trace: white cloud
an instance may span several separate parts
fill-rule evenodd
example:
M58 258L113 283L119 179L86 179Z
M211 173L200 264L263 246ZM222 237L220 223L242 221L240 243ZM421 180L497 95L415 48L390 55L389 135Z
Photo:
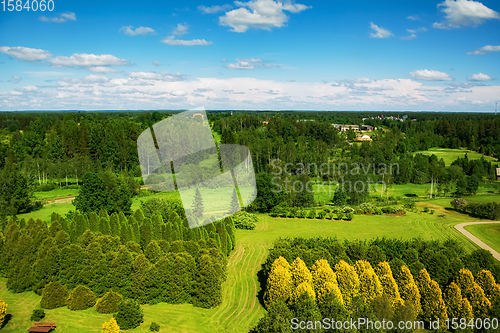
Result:
M407 16L407 19L411 20L415 20L413 21L418 20L419 20L419 19L418 15L413 15L415 16Z
M93 73L100 73L105 74L110 73L114 73L118 72L114 69L109 67L103 66L97 66L93 67L89 67L88 70Z
M235 1L235 6L241 7L225 13L225 15L219 17L219 21L220 25L231 27L233 32L244 32L251 28L269 30L273 27L283 27L289 18L284 11L287 11L291 13L298 13L312 7L301 4L297 4L276 2L272 0L253 0L247 2Z
M8 55L17 60L31 62L43 60L50 58L53 55L49 51L24 47L12 47L2 46L0 48L0 52Z
M219 12L228 10L233 8L232 6L228 4L226 4L219 6L220 5L216 5L208 7L203 5L198 6L198 9L202 11L203 13L207 14L211 14Z
M188 33L189 26L186 24L182 25L184 24L179 23L176 28L172 31L172 35L175 35L180 36L185 34Z
M13 75L15 76L12 76L11 82L13 82L15 84L19 83L22 79L23 78Z
M210 41L205 41L207 40L203 39L183 40L177 39L176 40L174 36L169 36L164 38L159 42L164 43L170 45L192 46L197 45L210 45L214 44Z
M477 73L479 74L474 74L468 77L467 79L471 81L489 81L493 79L491 77L487 75L482 73Z
M23 72L25 73L35 77L52 76L58 76L73 75L73 73L62 72L52 71L26 71L28 72Z
M494 46L490 45L486 45L486 46L479 48L473 51L467 53L467 54L472 55L484 55L488 53L489 52L500 52L500 45Z
M132 72L128 73L128 75L130 78L149 79L157 80L162 78L163 77L159 74L152 72Z
M133 27L134 26L124 26L118 31L122 31L125 34L131 36L141 35L154 34L156 33L154 29L147 27L139 27L134 30Z
M423 70L417 70L413 72L410 73L411 76L418 80L443 81L450 80L452 80L452 78L447 74L446 73L433 70L429 70L425 69Z
M401 37L401 39L406 40L410 40L415 38L418 36L414 33L410 34L412 35Z
M372 22L370 22L370 27L376 32L371 32L370 35L371 38L389 38L393 36L394 36L394 34L388 30L387 30L383 28L379 27Z
M247 69L268 68L276 68L281 67L280 65L276 64L269 64L265 61L259 58L248 58L250 59L237 58L236 63L232 63L225 66L229 69L235 70L238 69Z
M407 29L408 32L414 34L421 32L425 32L429 30L428 29L424 27L421 27L417 29Z
M51 17L41 16L39 19L44 22L48 22L63 23L67 21L76 21L76 17L75 13L71 12L67 12L60 15L61 16Z
M39 88L35 86L26 86L21 89L21 90L25 92L34 92L39 91Z
M480 2L469 0L447 0L437 5L444 8L440 9L445 13L445 20L439 23L437 22L433 24L433 28L445 29L458 28L461 26L477 26L487 19L500 19L500 14L497 12L487 7Z
M125 59L121 59L109 54L98 55L90 54L73 54L71 57L59 56L48 60L54 66L68 67L73 66L102 66L123 65L127 65L128 63Z
M12 91L0 92L0 109L27 110L83 110L101 110L162 109L167 105L172 109L186 109L204 105L206 109L287 110L359 110L482 111L491 109L491 104L500 93L500 86L488 86L469 83L466 89L446 89L450 87L425 86L425 82L420 82L413 79L393 79L371 80L363 78L340 81L335 84L328 82L296 82L268 80L244 77L225 79L210 77L187 80L180 74L170 74L162 73L163 78L158 80L127 77L116 79L110 79L96 75L78 79L59 79L57 87L46 87L37 92L29 93L20 89ZM451 87L455 81L449 81Z
M155 61L152 62L154 66L158 66L156 67L161 66L161 63L155 60Z

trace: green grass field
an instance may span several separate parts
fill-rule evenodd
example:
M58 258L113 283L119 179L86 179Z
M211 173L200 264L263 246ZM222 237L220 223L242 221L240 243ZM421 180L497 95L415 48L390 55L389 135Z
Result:
M437 211L433 214L409 212L406 217L356 215L352 222L342 221L274 218L260 214L256 230L236 230L237 244L228 261L228 277L223 286L223 303L215 309L196 308L188 304L176 305L162 303L152 306L144 305L145 323L130 332L148 332L150 323L154 320L162 326L161 332L232 333L247 333L265 312L256 297L260 289L257 274L267 255L268 250L276 239L283 237L337 237L341 239L370 239L376 237L391 237L407 239L418 237L426 239L444 239L451 238L460 240L469 252L477 247L454 229L456 223L479 220L447 209L450 200L437 200L418 204L419 208L426 206ZM93 309L82 311L71 311L65 308L46 310L45 322L56 322L58 332L100 332L102 324L110 319L112 315L100 315ZM38 306L40 297L31 292L12 294L5 289L5 279L0 279L0 296L8 305L8 313L12 315L10 322L3 328L3 332L23 332L32 325L29 319L32 310Z
M466 226L465 229L470 232L474 235L479 238L485 243L498 252L500 252L500 224L480 224L478 225L474 225Z
M433 154L437 156L438 160L443 158L446 166L450 166L452 162L456 160L459 157L463 158L467 152L468 159L479 159L483 156L487 160L493 162L497 162L497 159L492 157L483 155L479 153L468 150L462 149L437 148L436 148L431 148L428 150L415 152L417 153L421 153L425 155L431 155Z

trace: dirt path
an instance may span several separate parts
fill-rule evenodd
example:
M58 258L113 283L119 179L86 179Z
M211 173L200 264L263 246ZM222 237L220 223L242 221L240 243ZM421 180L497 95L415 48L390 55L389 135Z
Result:
M477 245L482 248L491 252L496 259L500 261L500 253L495 250L482 241L471 233L469 231L465 230L465 227L469 225L482 224L500 224L500 221L496 221L492 222L472 222L462 223L455 225L455 229L456 229L461 233L468 238Z

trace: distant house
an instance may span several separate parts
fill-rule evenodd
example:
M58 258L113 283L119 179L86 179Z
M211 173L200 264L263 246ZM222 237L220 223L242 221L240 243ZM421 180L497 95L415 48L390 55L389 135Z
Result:
M500 180L500 168L496 168L496 180Z
M341 125L340 128L341 131L344 132L352 128L354 131L358 131L360 130L359 125Z
M377 129L370 125L361 125L360 128L361 131L374 131L372 130Z
M355 140L358 141L372 141L371 137L370 136L365 134L366 135L359 134L357 135Z

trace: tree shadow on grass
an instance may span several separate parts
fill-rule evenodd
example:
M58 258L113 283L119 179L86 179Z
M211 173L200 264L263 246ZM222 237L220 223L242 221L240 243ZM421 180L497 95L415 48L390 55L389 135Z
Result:
M266 278L264 274L264 270L263 268L257 272L257 275L260 286L260 289L257 295L259 301L262 306L264 306L264 295L266 284Z
M7 324L12 318L13 316L10 314L6 314L4 318L4 320L2 324L1 326L0 324L0 329L4 328Z

